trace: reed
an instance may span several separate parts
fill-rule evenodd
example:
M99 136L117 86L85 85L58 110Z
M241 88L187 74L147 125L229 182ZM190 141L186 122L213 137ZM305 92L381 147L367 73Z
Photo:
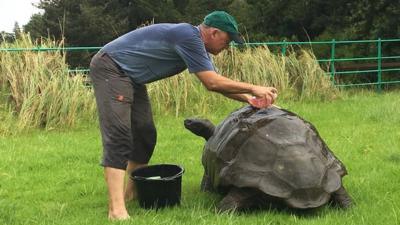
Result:
M216 63L220 69L222 74L228 74L232 79L268 86L274 86L279 90L281 99L286 99L298 100L302 99L327 100L334 98L338 95L338 90L331 83L326 73L319 65L314 55L311 51L301 49L296 51L292 50L288 51L286 55L276 54L272 53L267 46L262 47L241 49L233 48L227 51L214 58Z
M47 129L73 127L81 121L87 121L94 122L97 117L95 102L92 89L84 85L86 79L84 74L69 75L64 52L60 51L36 52L29 51L15 52L0 51L0 119L7 122L0 124L0 133L17 132L34 128L42 128ZM341 93L330 83L329 78L321 68L312 53L306 50L288 51L287 55L273 54L267 47L249 48L240 49L233 47L213 58L218 72L234 80L275 87L279 90L278 102L290 100L329 100L337 97ZM221 95L208 92L195 75L184 71L182 74L163 80L149 84L148 88L153 107L153 111L157 114L188 115L205 115L215 112L219 107L230 100ZM37 46L26 34L22 34L20 39L11 44L4 42L0 45L1 48L33 48ZM47 39L43 39L39 41L41 47L63 47L63 41L57 42Z
M326 72L321 68L312 52L304 50L296 51L289 51L286 56L274 54L266 47L240 49L232 47L227 51L225 51L213 58L218 72L234 80L246 82L261 85L276 87L280 93L278 101L282 101L293 100L297 101L310 100L325 101L334 99L340 96L339 90L332 85ZM176 76L149 85L150 96L152 96L154 109L158 113L166 113L171 112L178 116L180 113L205 114L215 111L219 105L229 100L221 95L213 94L208 93L195 76L185 71L180 76Z
M84 77L79 75L71 76L68 73L68 66L65 61L65 54L60 51L34 52L30 51L14 52L8 52L2 51L0 54L0 80L3 97L0 103L2 106L2 116L6 122L1 125L0 132L5 133L12 133L39 127L47 130L62 127L73 127L78 121L83 119L94 118L96 110L91 89L84 86ZM23 35L14 44L2 43L1 48L32 48L37 47L27 35ZM57 42L43 39L41 42L41 47L61 47L63 42Z

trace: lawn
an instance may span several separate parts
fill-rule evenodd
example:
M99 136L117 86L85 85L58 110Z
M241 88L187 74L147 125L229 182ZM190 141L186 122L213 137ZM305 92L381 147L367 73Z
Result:
M120 224L333 224L400 224L400 135L400 92L380 93L361 92L330 102L278 102L281 106L295 112L314 124L330 148L347 167L349 175L344 178L344 184L354 199L355 206L345 211L332 208L327 206L305 213L281 210L267 210L237 214L216 214L214 209L221 197L215 194L200 192L199 185L202 175L201 155L204 141L183 128L183 117L155 116L158 132L158 143L151 164L164 163L180 164L184 167L182 198L181 206L157 211L141 209L136 201L127 204L132 219ZM102 168L99 164L101 154L99 132L96 124L86 124L77 129L64 131L57 130L46 132L40 130L15 136L0 138L0 224L108 224L107 215L107 200ZM217 123L238 105L226 104L210 118Z

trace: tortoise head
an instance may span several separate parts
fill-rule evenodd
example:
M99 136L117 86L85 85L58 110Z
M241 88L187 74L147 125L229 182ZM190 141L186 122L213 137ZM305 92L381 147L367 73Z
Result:
M213 135L215 128L214 124L208 120L206 119L202 119L190 118L184 120L184 124L185 128L189 130L196 135L200 136L206 139L207 140Z

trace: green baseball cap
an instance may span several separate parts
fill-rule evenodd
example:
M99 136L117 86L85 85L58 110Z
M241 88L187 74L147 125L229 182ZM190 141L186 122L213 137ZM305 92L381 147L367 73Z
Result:
M223 31L227 32L231 40L239 44L243 44L244 40L238 30L238 26L236 21L233 16L224 11L214 11L207 15L204 19L203 24L204 24L211 27L217 28Z

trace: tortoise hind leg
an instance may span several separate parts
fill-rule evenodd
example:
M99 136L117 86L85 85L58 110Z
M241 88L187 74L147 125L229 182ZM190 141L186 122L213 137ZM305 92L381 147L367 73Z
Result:
M332 193L331 200L332 204L336 206L343 209L347 209L351 207L353 204L352 198L350 196L342 185L336 192Z
M220 201L217 207L218 212L236 211L250 208L255 205L257 201L256 198L258 196L258 192L255 190L248 188L242 188L232 187L229 191L227 195Z

